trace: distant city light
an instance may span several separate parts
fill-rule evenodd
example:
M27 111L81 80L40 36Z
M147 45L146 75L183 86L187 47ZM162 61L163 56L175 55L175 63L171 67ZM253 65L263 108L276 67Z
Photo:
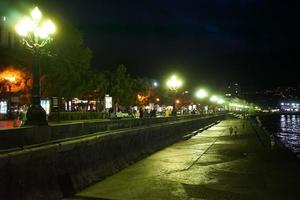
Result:
M281 108L280 106L280 108L282 111L293 112L298 112L300 108L299 105L300 104L295 102L289 103L281 102L283 103L280 103Z
M154 81L153 84L154 87L157 87L158 86L158 82Z

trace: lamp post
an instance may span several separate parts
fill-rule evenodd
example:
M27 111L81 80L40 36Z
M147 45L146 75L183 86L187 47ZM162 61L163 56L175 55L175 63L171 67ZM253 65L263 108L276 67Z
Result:
M201 89L197 90L195 95L197 98L202 100L203 99L207 97L208 96L208 92L204 89ZM206 107L203 107L203 111L205 108ZM200 109L202 110L201 107ZM204 114L204 111L203 112Z
M214 95L210 97L210 101L221 106L222 104L222 107L225 103L225 100L218 96Z
M36 7L32 10L30 18L29 16L24 17L16 26L15 29L18 34L22 38L22 42L27 48L31 50L34 58L33 83L32 94L32 104L28 110L27 114L27 118L26 125L47 125L46 114L45 110L41 107L40 102L41 94L40 71L40 56L42 52L42 48L52 40L51 36L56 30L55 26L51 20L41 20L42 14L38 7Z
M173 113L172 111L173 116L176 116L176 104L175 99L177 91L182 85L182 80L178 79L174 74L167 82L167 87L172 91L174 96L173 97L172 102L173 100Z

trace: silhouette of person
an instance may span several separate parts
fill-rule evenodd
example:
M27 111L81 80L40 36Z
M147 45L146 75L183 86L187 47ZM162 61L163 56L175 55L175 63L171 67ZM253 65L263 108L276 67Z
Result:
M143 118L144 112L142 107L140 107L139 112L139 117L142 118Z
M233 131L233 127L231 125L229 129L230 136L232 136Z

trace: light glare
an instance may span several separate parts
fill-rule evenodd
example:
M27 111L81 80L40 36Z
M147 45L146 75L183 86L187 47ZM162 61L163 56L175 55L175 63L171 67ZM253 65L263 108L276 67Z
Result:
M208 93L203 89L201 89L196 92L196 97L200 98L200 99L204 98L208 96Z
M46 39L50 36L48 35L55 33L56 29L55 25L54 24L51 20L47 20L43 23L41 25L40 20L42 18L42 14L38 8L39 7L35 7L32 11L31 13L31 17L26 17L21 20L15 27L16 32L21 36L23 37L27 37L30 33L33 33L35 37L35 41L33 42L38 42L38 38L42 39Z
M23 36L27 36L29 32L35 31L33 30L37 27L36 26L32 20L28 17L26 17L18 23L15 28L16 32L20 35Z
M42 39L46 39L49 35L48 31L44 28L46 27L42 27L37 29L36 28L35 35L36 35L40 37Z
M42 15L41 11L37 8L39 7L36 7L32 10L31 15L34 20L40 21L39 20L41 19Z
M210 101L215 102L216 102L220 99L216 96L214 94L210 99Z
M170 89L175 90L182 86L182 81L178 79L177 78L175 75L173 75L170 80L167 81L167 85Z
M224 104L226 102L222 99L218 99L217 103L220 104Z
M44 29L46 30L51 34L53 34L56 30L56 28L54 24L51 20L47 20L43 25Z

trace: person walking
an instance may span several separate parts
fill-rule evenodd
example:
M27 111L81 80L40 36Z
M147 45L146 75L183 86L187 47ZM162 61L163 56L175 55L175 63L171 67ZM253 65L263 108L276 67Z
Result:
M22 111L20 117L21 122L21 126L24 126L27 120L27 116L28 106L25 104L22 109Z
M139 112L139 118L143 118L144 116L144 111L142 107L140 107Z
M230 136L232 136L233 131L233 127L231 125L229 129Z

